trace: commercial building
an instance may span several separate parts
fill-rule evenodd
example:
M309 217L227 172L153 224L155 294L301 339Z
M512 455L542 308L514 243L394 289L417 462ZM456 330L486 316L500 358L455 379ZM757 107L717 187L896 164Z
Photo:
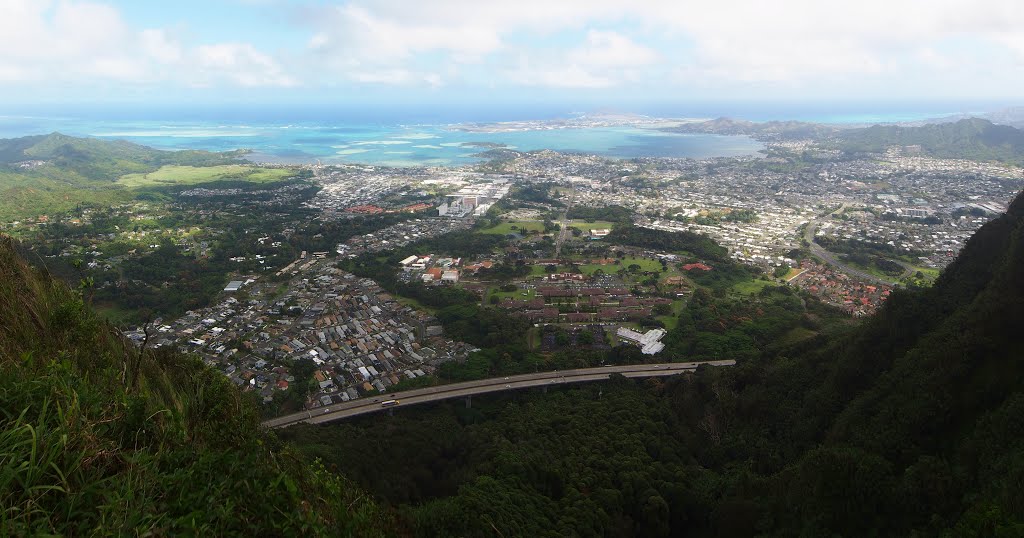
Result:
M653 355L663 350L665 346L659 341L668 333L663 329L652 329L643 334L625 327L620 327L617 331L617 335L620 339L628 341L637 345L641 348L642 353L648 355Z

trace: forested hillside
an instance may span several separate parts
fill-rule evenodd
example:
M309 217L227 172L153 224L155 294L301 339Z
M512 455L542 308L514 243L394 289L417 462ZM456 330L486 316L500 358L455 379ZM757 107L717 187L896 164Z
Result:
M213 153L202 151L163 151L124 141L111 141L72 137L58 133L53 134L0 140L0 222L69 210L80 204L110 205L133 199L132 193L115 183L125 174L153 172L166 165L213 166L239 162L244 152Z
M46 161L55 166L74 171L83 179L113 182L119 177L128 173L152 171L166 165L212 166L237 162L244 152L213 153L204 151L170 151L160 150L125 141L110 141L88 138L71 137L60 133L0 140L0 163L8 164L33 160Z
M524 393L474 402L471 410L454 403L423 410L405 409L388 421L368 420L326 427L302 426L285 431L308 453L345 466L359 483L399 509L410 526L423 536L603 536L1020 536L1024 531L1024 340L1024 194L1015 200L1006 214L987 225L970 240L959 257L928 290L896 292L881 312L857 328L831 333L745 361L731 369L709 369L663 382L620 380L546 394Z
M123 339L115 328L99 320L76 291L29 267L17 254L10 239L1 238L0 247L0 407L0 536L58 535L75 536L139 535L240 536L389 535L394 530L386 513L354 487L318 464L302 463L289 448L260 429L255 404L222 375L197 360L172 353L141 353Z
M968 159L982 161L997 161L1021 165L1024 152L1024 132L1006 125L996 125L985 119L971 118L952 122L910 127L891 125L876 125L866 128L839 131L837 146L847 152L884 152L889 146L920 146L924 153L933 157Z

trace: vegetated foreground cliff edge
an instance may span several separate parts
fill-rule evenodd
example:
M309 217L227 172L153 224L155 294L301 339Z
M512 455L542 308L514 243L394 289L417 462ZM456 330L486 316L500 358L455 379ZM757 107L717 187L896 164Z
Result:
M318 465L305 464L271 434L260 429L256 405L222 375L197 360L171 352L138 352L114 327L100 320L83 301L82 294L26 264L9 238L0 238L0 407L0 535L204 535L208 536L389 535L393 529L386 513L352 485Z

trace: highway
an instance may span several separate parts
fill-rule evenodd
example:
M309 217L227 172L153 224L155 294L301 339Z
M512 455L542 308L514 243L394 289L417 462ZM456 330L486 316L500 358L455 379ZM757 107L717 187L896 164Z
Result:
M848 274L876 284L895 286L899 286L898 282L883 279L845 263L837 259L836 255L817 244L814 240L820 219L809 222L806 227L804 237L808 244L813 254L827 263ZM897 260L891 260L903 266L905 272L903 276L908 276L911 272L908 265ZM829 216L842 212L848 205L844 203L841 207L829 215Z
M268 428L281 428L302 422L319 424L392 409L456 398L466 398L475 395L538 387L560 386L565 384L607 380L611 374L619 374L628 377L645 377L668 376L696 370L700 365L719 366L735 366L735 360L710 361L612 366L534 373L451 384L362 398L324 408L318 408L271 419L262 423ZM398 405L383 408L380 403L388 400L398 400Z

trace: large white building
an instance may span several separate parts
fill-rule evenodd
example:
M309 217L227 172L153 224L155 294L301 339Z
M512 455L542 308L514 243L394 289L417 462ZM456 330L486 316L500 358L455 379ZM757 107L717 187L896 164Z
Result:
M617 336L621 339L631 342L639 346L643 354L652 355L657 353L664 349L665 345L659 341L668 333L663 329L653 329L643 334L625 327L620 327L617 331Z
M472 214L481 215L487 211L492 205L507 194L511 186L505 179L487 183L479 183L465 186L453 193L447 195L447 202L442 204L438 208L439 216L464 217Z

